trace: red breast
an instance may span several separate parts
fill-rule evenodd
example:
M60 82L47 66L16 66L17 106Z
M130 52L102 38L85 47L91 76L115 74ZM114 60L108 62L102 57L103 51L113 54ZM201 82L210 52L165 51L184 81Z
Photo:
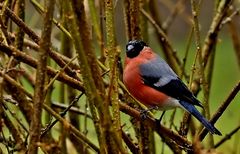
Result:
M126 57L125 62L125 66L123 74L123 80L125 85L130 93L138 100L142 103L148 106L151 106L156 105L160 107L164 105L164 103L168 98L168 96L144 84L141 78L140 73L139 66L144 63L148 62L156 56L154 52L152 52L151 48L147 47L144 47L144 48L137 57L133 58L130 58Z

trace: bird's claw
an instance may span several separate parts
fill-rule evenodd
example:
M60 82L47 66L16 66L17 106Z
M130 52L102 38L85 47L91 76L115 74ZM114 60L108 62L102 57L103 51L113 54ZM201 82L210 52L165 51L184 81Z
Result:
M141 110L140 113L140 117L143 121L144 120L147 118L147 112L150 110Z
M140 117L143 121L144 120L147 118L147 112L154 110L157 110L158 108L158 106L154 106L147 109L143 110L140 110Z

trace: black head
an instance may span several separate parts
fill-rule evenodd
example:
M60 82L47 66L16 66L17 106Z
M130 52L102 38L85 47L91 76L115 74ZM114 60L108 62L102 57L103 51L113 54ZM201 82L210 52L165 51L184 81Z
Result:
M139 55L139 54L144 47L145 46L146 46L148 45L144 42L140 40L131 40L131 42L130 40L126 46L126 51L127 57L132 58L133 58Z

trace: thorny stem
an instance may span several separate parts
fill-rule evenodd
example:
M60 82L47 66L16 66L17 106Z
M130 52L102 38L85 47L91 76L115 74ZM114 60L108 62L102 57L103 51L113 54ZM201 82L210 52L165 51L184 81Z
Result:
M33 116L30 125L30 139L29 143L28 154L33 154L37 153L38 149L38 143L40 140L41 122L42 106L44 103L45 98L44 91L45 85L45 81L47 69L47 52L51 46L51 41L52 19L54 10L54 6L55 0L50 1L46 0L45 0L45 4L47 9L46 13L44 15L44 27L42 32L41 41L40 39L39 60L37 66L36 83L33 100Z
M111 114L109 112L108 106L110 105L103 101L105 99L104 92L104 88L102 79L100 75L100 71L96 61L96 56L94 55L92 45L89 36L89 30L86 22L86 18L84 10L80 10L77 8L83 8L83 1L76 2L75 0L70 2L71 6L67 3L64 4L68 5L69 14L69 28L73 38L73 42L76 50L79 55L79 64L82 72L83 80L89 102L89 106L93 116L94 121L98 121L101 123L95 123L94 122L99 141L100 149L101 153L108 152L110 144L106 144L112 136L108 134L111 134L112 126ZM95 106L98 111L99 118L94 115L96 115L95 110Z
M39 44L40 40L40 37L31 29L18 17L8 8L7 7L5 11L6 13L9 17L10 18L15 22L15 24L19 26L29 37L30 38L36 43ZM66 63L61 59L56 52L52 52L54 51L50 48L48 49L48 53L52 59L54 59L57 64L61 67L64 67ZM67 67L65 70L67 74L77 79L78 81L79 79L76 74L76 73L72 71L72 70ZM1 4L0 6L1 8Z
M110 133L112 133L114 137L113 136L112 140L115 140L116 145L112 144L113 151L117 151L117 149L123 153L127 153L125 148L123 147L122 142L121 135L122 135L121 131L120 114L119 108L118 87L118 77L117 62L119 55L119 53L116 47L115 33L114 24L113 1L111 0L105 0L105 5L106 25L106 31L107 35L106 39L107 39L106 43L107 47L106 50L108 63L110 70L110 82L108 96L108 101L111 102L112 106L113 118L113 132Z
M50 108L48 105L44 104L43 103L43 108L57 119L64 125L64 127L71 131L73 133L83 141L87 144L94 150L97 152L99 152L99 148L88 139L84 134L80 132L73 126L69 123L65 119L60 116L62 115L60 115ZM29 98L33 98L34 96L26 91L22 86L13 79L11 77L7 78L6 79L6 75L5 73L4 77L10 84L19 90L23 90L24 94L29 96ZM3 75L2 73L1 75Z
M18 50L12 46L7 46L2 43L0 43L0 47L1 51L7 54L7 55L15 57L16 59L21 61L21 62L25 63L34 68L37 68L37 60L33 58L25 53L22 52ZM77 80L76 79L69 76L64 73L60 73L58 77L57 76L57 80L61 81L68 84L70 86L81 91L85 91L84 90L82 83ZM47 74L52 77L53 75L54 77L57 73L57 71L51 67L47 66Z
M187 150L191 149L191 144L186 138L182 137L179 135L168 129L163 126L159 127L156 126L156 121L152 119L154 118L146 117L148 118L144 121L147 123L159 134L164 138L168 138L169 139L164 141L167 142L169 142L169 144L173 144L176 142L177 144ZM139 120L141 119L141 113L135 109L123 103L120 103L120 110L125 113L129 115L134 117ZM23 92L28 95L29 95L29 98L33 98L32 94L28 94L24 88L18 83L10 77L13 81L14 82L9 82L9 83L17 88L22 90L23 88ZM84 140L88 138L81 136L83 135L79 132L71 129L76 135L82 138L83 137L83 141ZM56 115L53 115L56 112L45 108L47 107L44 103L43 108L44 108L50 112L54 117L56 117ZM61 118L58 118L61 123L67 123L65 119ZM90 146L93 143L89 143ZM57 117L61 117L60 115ZM86 143L88 144L88 140ZM172 141L176 141L174 142L172 143ZM95 149L94 147L91 148Z

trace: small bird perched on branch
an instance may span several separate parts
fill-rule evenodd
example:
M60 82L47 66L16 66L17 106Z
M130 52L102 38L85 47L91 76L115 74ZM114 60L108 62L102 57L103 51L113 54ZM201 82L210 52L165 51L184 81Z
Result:
M156 107L161 110L165 110L170 109L177 107L182 108L191 114L196 118L207 128L210 133L214 134L221 135L220 131L215 128L208 120L201 115L194 105L198 106L203 107L200 102L187 87L170 67L164 60L155 53L153 51L146 43L140 40L133 40L128 42L126 46L126 53L125 66L123 74L123 80L125 85L130 93L139 101L149 107Z

